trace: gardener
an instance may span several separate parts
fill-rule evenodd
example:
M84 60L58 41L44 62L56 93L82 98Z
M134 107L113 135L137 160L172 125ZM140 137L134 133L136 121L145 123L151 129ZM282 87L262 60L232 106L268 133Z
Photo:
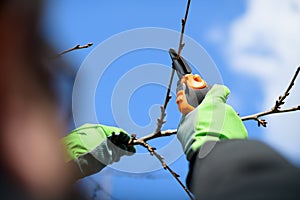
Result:
M195 76L193 75L186 75L179 81L177 89L177 100L178 108L182 115L177 134L179 140L190 164L187 182L188 187L197 199L208 200L228 199L233 200L254 199L258 200L267 199L299 199L300 194L299 190L300 186L300 171L272 149L261 142L247 139L248 134L240 118L233 109L233 108L225 103L230 92L226 86L220 85L207 86L199 90L195 90L187 86L188 76Z
M299 199L300 178L300 174L299 170L290 164L281 156L272 149L259 141L247 140L248 134L240 118L236 113L233 108L225 103L230 92L226 86L220 85L207 86L200 90L194 90L187 86L187 76L195 76L186 74L178 84L176 103L177 101L179 111L183 114L178 129L177 135L180 142L190 164L190 168L187 179L187 185L197 199L235 199L239 200L248 199ZM101 125L87 124L73 131L64 138L64 142L68 148L69 152L69 163L73 165L77 168L77 178L81 178L98 172L108 164L119 160L122 155L130 155L136 152L134 148L126 145L130 139L127 133L123 129Z

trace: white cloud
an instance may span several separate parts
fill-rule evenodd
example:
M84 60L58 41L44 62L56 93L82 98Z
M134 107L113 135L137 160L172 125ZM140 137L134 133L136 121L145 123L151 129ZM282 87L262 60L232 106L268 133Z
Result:
M233 22L229 29L229 37L226 51L227 51L230 64L234 70L256 76L262 81L262 87L265 96L262 100L262 109L268 109L273 106L274 102L285 90L290 80L296 69L300 64L300 0L248 0L245 14ZM266 130L264 139L269 143L291 158L300 162L300 135L299 126L300 112L297 113L277 115L268 117L269 126ZM291 96L287 98L287 104L284 106L294 106L300 104L300 77L291 93Z

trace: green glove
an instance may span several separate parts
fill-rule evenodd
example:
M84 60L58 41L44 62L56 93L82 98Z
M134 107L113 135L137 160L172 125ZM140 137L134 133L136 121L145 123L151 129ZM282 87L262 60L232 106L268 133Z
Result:
M177 136L182 145L182 147L186 155L188 160L190 160L192 156L202 145L208 141L219 141L223 139L246 139L248 135L247 131L243 124L243 123L232 107L225 103L230 92L230 91L226 86L220 85L214 85L208 92L203 100L200 105L193 110L187 114L182 116L177 132Z
M107 165L120 160L120 157L124 155L131 155L136 152L134 146L127 146L130 139L129 135L123 130L119 128L96 124L86 124L74 130L65 137L63 138L63 142L67 150L68 154L67 161L74 162L77 164L82 174L78 177L84 177L98 172Z

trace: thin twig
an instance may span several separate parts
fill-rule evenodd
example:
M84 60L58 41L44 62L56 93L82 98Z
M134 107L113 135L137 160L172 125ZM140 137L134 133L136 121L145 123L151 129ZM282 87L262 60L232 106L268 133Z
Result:
M143 145L145 144L143 143L156 138L169 136L174 135L178 132L177 131L176 129L172 129L172 130L161 131L157 133L158 132L155 132L140 138L136 138L136 134L132 134L132 137L128 144L129 145Z
M164 169L169 171L172 175L177 181L185 191L190 198L191 200L195 200L194 199L190 192L187 188L182 182L179 178L180 176L169 167L165 162L163 156L162 156L155 151L156 149L148 144L146 141L141 138L139 139L137 139L135 134L133 134L130 143L129 141L129 145L140 145L146 148L152 156L154 155L161 163ZM171 133L174 134L174 131L170 131L168 132L164 132L167 134L161 134L161 136L167 136L171 134ZM150 139L150 138L151 137L147 138Z
M177 58L179 58L182 50L185 44L183 43L183 39L185 28L186 23L189 11L190 4L191 0L188 0L185 14L184 18L182 20L182 28L180 38L178 49L177 53L178 52Z
M294 86L295 82L296 79L298 75L300 70L300 66L299 66L296 71L289 85L284 94L285 95L279 96L279 98L276 102L274 108L273 106L272 110L277 110L281 108L279 107L285 103L284 101L285 99L290 93L289 93L293 86Z
M295 111L300 110L300 105L298 105L298 106L286 109L280 110L279 109L273 110L273 107L272 109L268 111L262 112L247 116L243 117L241 117L242 121L253 120L257 121L258 122L258 126L262 125L262 126L266 127L267 122L263 119L260 119L260 117L273 114L280 113L284 113L291 112Z
M164 169L169 171L178 182L192 200L194 199L190 192L180 180L179 175L172 170L164 161L164 158L155 151L156 149L148 144L146 141L157 138L167 136L173 135L177 133L177 129L162 131L159 128L159 131L156 130L155 132L138 139L135 134L133 134L131 139L128 144L129 145L140 145L144 147L148 150L150 154L155 156L161 163ZM265 119L260 119L260 117L277 113L282 113L291 112L295 111L300 110L300 105L291 108L285 109L280 109L282 104L286 103L284 101L289 94L290 90L291 90L295 83L295 81L300 71L300 66L299 66L288 87L284 94L285 95L280 96L278 100L276 102L273 108L272 108L268 111L262 112L255 114L247 116L240 118L244 121L249 120L254 120L258 122L258 126L262 125L262 126L266 127L267 123ZM161 115L159 119L158 120L158 124L161 123L161 126L164 122L163 119L165 116L165 107L161 107ZM168 103L170 98L166 98Z
M257 121L258 122L258 126L262 125L262 126L266 127L267 123L265 119L260 119L260 117L273 114L280 113L294 112L295 111L300 110L300 105L290 108L284 109L280 109L280 106L284 104L285 103L284 101L286 97L290 94L290 91L294 85L297 78L300 72L300 66L299 66L296 71L288 87L283 95L279 97L274 106L270 110L242 117L241 118L242 121L253 120ZM176 129L172 129L172 130L161 131L152 133L141 138L137 139L133 141L133 144L140 144L141 141L146 141L157 138L177 134L177 130Z
M161 106L161 113L158 119L157 120L157 125L155 131L151 134L147 136L137 139L135 134L133 134L131 139L128 144L129 145L140 145L146 148L150 153L150 154L155 156L161 163L164 169L169 171L178 182L192 200L193 200L193 197L189 191L181 181L178 174L177 174L164 162L164 158L156 152L155 153L155 148L151 147L150 145L145 142L148 140L153 139L158 137L167 136L174 134L176 134L177 130L171 130L163 132L161 130L162 127L165 122L166 110L168 104L171 97L170 95L173 78L175 73L175 69L173 67L172 70L164 102L163 106ZM182 28L181 33L178 50L178 58L184 46L183 41L182 43L183 39L184 32L189 10L191 0L188 0L184 19L182 19Z
M240 118L244 121L249 120L254 120L258 122L258 126L263 125L261 126L266 127L267 123L266 120L262 119L260 119L260 117L277 113L282 113L291 112L295 111L300 110L300 105L290 108L281 110L281 106L284 105L285 102L284 101L286 98L290 93L290 91L294 85L297 78L299 74L300 70L300 66L299 66L296 71L289 85L283 95L279 96L278 100L276 100L275 104L270 110L243 117Z
M159 133L153 132L155 133L150 134L138 139L138 140L142 140L146 142L146 141L160 137L164 137L173 135L177 133L177 130L175 129L171 129L173 130L160 131Z
M153 155L156 156L156 157L161 163L164 169L169 171L172 175L177 181L185 191L190 198L191 200L195 200L194 199L190 192L187 188L182 182L179 178L180 176L175 172L164 162L164 158L155 151L153 151Z
M164 102L163 106L161 108L161 112L160 116L157 120L157 126L155 132L155 133L160 134L162 126L166 121L164 120L166 115L166 109L170 99L171 99L170 93L171 91L171 86L173 81L174 73L175 75L175 70L176 69L172 68L171 75L169 81L168 87ZM191 0L188 0L184 18L182 20L182 26L180 38L178 49L178 53L177 56L179 57L182 50L184 46L183 39L185 28L186 23L189 11L190 4Z
M63 55L72 51L82 49L91 47L93 44L94 43L89 43L85 45L79 45L79 44L75 46L74 47L64 51L56 55L55 58L57 58Z

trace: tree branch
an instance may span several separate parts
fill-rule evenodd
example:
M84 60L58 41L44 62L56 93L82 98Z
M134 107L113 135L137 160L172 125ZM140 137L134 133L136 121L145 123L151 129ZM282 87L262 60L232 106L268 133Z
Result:
M279 98L276 102L274 108L273 106L272 110L276 110L280 109L281 105L283 105L285 102L284 101L286 97L290 94L290 90L291 90L295 83L295 81L298 75L300 70L300 66L299 66L296 71L289 85L284 94L285 95L279 96Z
M296 71L289 85L283 95L279 96L278 100L276 100L275 104L270 110L243 117L240 118L244 121L250 120L254 120L258 122L258 126L263 125L261 126L266 127L267 123L266 120L262 119L260 119L260 117L277 113L281 113L292 112L299 110L300 110L300 105L290 108L281 110L281 106L285 104L284 100L289 96L290 92L290 91L294 85L297 78L299 74L300 70L300 66L299 66Z
M185 28L186 23L189 11L190 4L191 0L188 0L185 14L184 18L182 20L182 28L180 38L178 49L177 53L178 52L177 58L178 57L179 59L182 50L185 44L183 43L183 39Z
M61 57L63 55L72 51L82 49L91 47L93 44L94 43L89 43L85 45L79 45L79 44L75 46L74 47L64 51L56 55L55 58Z
M147 141L157 138L162 137L173 135L177 133L176 129L171 130L161 131L162 125L165 123L164 118L166 115L165 110L168 103L171 97L167 94L165 101L164 106L161 106L161 114L157 121L157 127L155 132L138 139L134 133L131 139L127 145L140 145L146 148L152 156L154 155L161 163L164 169L169 171L185 191L189 197L193 200L194 199L190 192L181 181L178 174L173 171L164 161L163 157L155 151L156 149L148 144ZM258 122L258 126L262 125L262 126L266 127L267 123L265 119L260 119L260 117L277 113L281 113L292 112L300 110L300 105L291 108L285 109L281 109L281 106L285 103L284 101L290 93L290 91L294 85L297 77L300 71L300 65L296 71L288 87L283 95L279 97L276 101L274 106L268 111L262 112L255 114L243 117L240 119L244 121L249 120L254 120Z
M171 99L170 93L171 91L171 86L173 81L174 73L175 75L175 70L173 67L172 70L169 82L167 91L164 102L163 106L161 108L161 112L160 116L157 120L157 126L154 133L160 135L162 126L166 121L164 120L166 115L166 109L170 99ZM185 28L186 23L189 11L190 4L191 0L188 0L184 18L182 20L182 26L180 38L178 49L178 53L177 56L180 57L180 54L184 46L183 39Z
M157 138L162 137L169 136L177 133L176 129L171 130L161 131L162 126L165 122L164 119L166 115L165 111L168 103L171 97L169 96L169 92L168 90L164 105L165 106L161 106L161 114L157 121L157 126L156 130L152 133L143 137L138 139L134 133L131 139L127 145L140 145L146 148L152 156L154 155L161 163L164 169L169 171L185 191L190 198L192 200L194 199L190 192L186 187L181 181L178 174L173 171L164 161L163 157L155 151L156 149L148 144L147 141ZM288 87L283 95L279 97L276 101L274 106L268 111L262 112L255 114L243 117L240 119L244 121L249 120L254 120L258 122L258 126L262 125L262 126L266 127L267 123L265 119L260 119L260 117L277 113L281 113L292 112L300 110L300 105L291 108L285 109L281 109L281 106L285 103L284 101L290 93L290 91L294 85L297 77L300 71L300 65L296 71ZM174 74L170 76L172 77L173 76ZM170 87L167 89L170 90Z
M172 130L161 131L159 132L155 132L151 134L145 136L136 140L136 142L139 142L139 140L145 141L146 143L146 141L160 137L164 137L173 135L177 133L177 130L176 129L172 129Z
M194 199L190 192L187 188L182 182L179 178L180 176L169 167L165 162L163 156L162 156L155 151L156 149L148 144L145 140L148 140L153 139L157 137L166 136L170 136L168 135L174 134L174 130L169 130L171 131L166 131L162 134L161 132L160 136L157 136L157 134L152 134L152 137L144 137L144 140L143 138L137 139L135 134L132 134L132 137L128 145L140 145L146 148L152 156L154 155L161 163L164 169L169 171L172 175L177 181L185 191L190 198L191 200L195 200Z
M267 123L264 119L260 119L260 117L273 114L280 113L284 113L291 112L295 111L300 110L300 105L298 105L298 106L286 109L280 110L278 109L274 110L272 109L268 111L262 112L255 114L247 116L240 118L244 121L250 120L254 120L258 122L258 126L262 125L262 126L266 127Z
M157 126L154 132L154 133L151 134L147 136L137 139L135 134L133 134L131 139L128 144L129 145L140 145L146 148L152 156L154 155L161 163L164 169L169 171L172 175L186 192L190 198L192 200L194 199L190 192L189 191L181 181L178 174L173 171L164 161L164 158L155 151L155 148L152 147L145 141L159 137L173 135L171 134L176 134L177 130L170 130L162 132L161 129L163 125L166 121L164 120L166 115L166 109L170 99L171 99L170 93L171 91L171 87L173 79L175 73L175 69L173 67L172 70L169 82L168 87L163 106L161 106L161 113L158 119L157 120ZM184 32L189 10L191 0L188 0L184 19L182 19L182 26L181 33L178 50L178 57L180 57L180 54L184 46L183 40Z
M275 104L270 110L242 117L241 118L242 121L253 120L257 121L258 122L258 126L262 125L262 126L266 127L267 123L265 119L260 119L260 117L273 114L280 113L284 113L293 112L299 110L300 110L300 105L290 108L285 109L281 109L281 104L282 106L285 102L284 101L286 98L290 93L290 91L294 85L297 78L300 72L300 66L299 66L296 71L289 85L284 94L285 95L279 96L278 100L276 100ZM172 130L161 131L155 132L138 139L134 138L136 139L131 143L134 145L139 144L143 141L147 142L146 141L161 137L169 136L172 135L177 134L177 130L175 129L170 129Z

